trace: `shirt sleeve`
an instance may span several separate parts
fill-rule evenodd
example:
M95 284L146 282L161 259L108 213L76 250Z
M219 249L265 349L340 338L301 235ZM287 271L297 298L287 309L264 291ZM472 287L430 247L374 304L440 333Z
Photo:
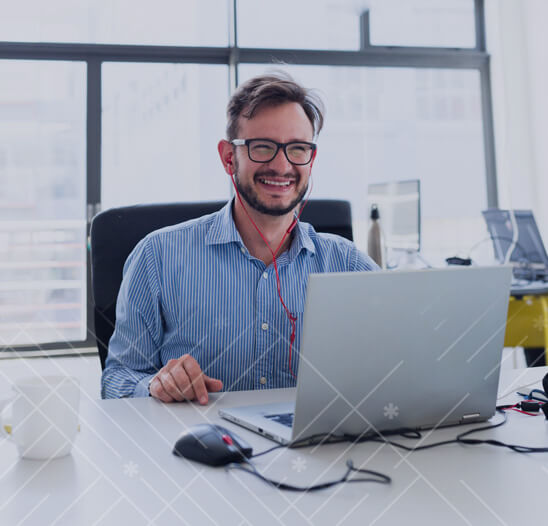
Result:
M350 253L350 267L351 271L376 271L381 269L374 260L367 255L361 251L353 244Z
M122 282L116 305L116 323L114 332L110 340L107 358L101 381L102 385L101 393L103 398L115 398L139 396L148 396L148 382L161 367L161 362L159 350L163 336L163 332L158 271L158 263L155 259L150 238L146 238L138 244L125 263Z

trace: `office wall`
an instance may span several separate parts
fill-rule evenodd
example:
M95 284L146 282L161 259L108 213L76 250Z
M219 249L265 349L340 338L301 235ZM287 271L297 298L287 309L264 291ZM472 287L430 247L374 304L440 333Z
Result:
M545 242L548 243L548 142L548 34L545 27L548 16L548 3L544 0L487 0L486 5L486 24L488 49L492 56L491 64L497 165L500 207L526 208L534 211Z

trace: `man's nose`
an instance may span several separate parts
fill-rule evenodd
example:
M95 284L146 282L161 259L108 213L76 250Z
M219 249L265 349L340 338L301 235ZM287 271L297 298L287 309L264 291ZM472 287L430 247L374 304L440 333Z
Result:
M293 170L293 166L288 160L283 150L284 149L280 147L277 153L273 159L268 163L269 167L281 174L292 171Z

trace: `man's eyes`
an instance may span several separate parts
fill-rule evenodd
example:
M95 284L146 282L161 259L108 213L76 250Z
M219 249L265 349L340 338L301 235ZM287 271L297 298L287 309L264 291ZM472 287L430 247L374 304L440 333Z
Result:
M310 146L306 144L302 143L304 144L293 144L289 146L289 150L294 153L304 153L310 151Z
M252 144L252 149L256 151L258 150L265 151L271 151L275 149L276 147L275 145L267 143L256 143Z

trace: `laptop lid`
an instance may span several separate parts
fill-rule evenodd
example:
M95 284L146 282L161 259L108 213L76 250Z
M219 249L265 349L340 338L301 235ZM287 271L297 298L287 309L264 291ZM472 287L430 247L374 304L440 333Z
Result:
M511 266L498 266L383 272L316 274L309 276L299 368L292 441L320 433L352 434L401 428L428 428L484 420L494 415L511 280Z
M510 257L510 262L517 264L527 264L537 268L548 268L548 256L533 214L531 210L513 210L518 231L517 243ZM510 210L489 209L482 212L490 235L492 239L496 260L503 262L512 243L514 232Z

